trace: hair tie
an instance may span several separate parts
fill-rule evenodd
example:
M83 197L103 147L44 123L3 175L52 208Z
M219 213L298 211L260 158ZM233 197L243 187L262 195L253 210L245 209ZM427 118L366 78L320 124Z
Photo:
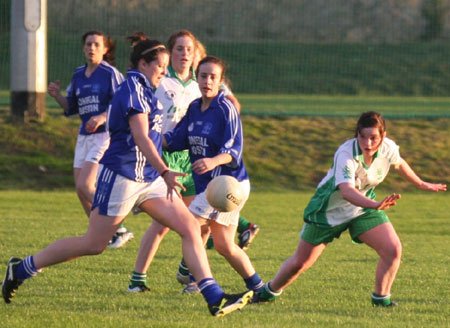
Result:
M159 48L164 48L165 50L165 46L163 45L158 45L156 46L155 46L151 48L144 50L141 54L141 56L143 56L148 53Z

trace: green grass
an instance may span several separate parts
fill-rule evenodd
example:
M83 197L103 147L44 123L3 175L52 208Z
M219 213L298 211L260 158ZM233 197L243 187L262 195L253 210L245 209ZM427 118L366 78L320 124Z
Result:
M45 269L41 274L22 285L11 305L0 304L0 315L3 327L108 327L120 325L124 327L290 327L448 327L450 286L448 282L450 261L448 215L450 204L447 193L407 193L388 213L403 243L403 259L392 293L401 306L395 309L372 308L370 302L377 256L372 250L365 246L352 244L347 233L330 245L316 264L287 289L275 303L249 306L241 311L220 319L211 317L200 295L180 295L181 287L175 280L175 272L180 256L180 238L174 233L168 233L150 270L148 281L152 291L144 295L129 295L125 291L139 245L139 241L150 221L145 214L127 218L126 224L136 235L134 240L121 249L107 250L100 256L88 257ZM38 191L0 191L0 236L0 263L4 268L11 255L22 257L35 253L57 239L85 233L87 222L74 191L39 192ZM302 211L313 192L309 190L304 192L253 192L243 212L244 216L261 226L261 231L247 252L255 267L264 280L271 279L285 259L293 253L298 242ZM207 251L215 277L227 292L240 292L244 287L242 280L215 251ZM389 191L378 191L382 196Z
M260 190L271 188L305 189L315 187L331 165L334 152L341 143L352 137L356 119L363 110L376 109L387 117L388 135L400 145L401 154L424 179L436 182L449 183L450 169L448 162L450 155L450 98L442 98L294 96L283 96L275 95L260 97L242 94L243 120L245 143L245 161L250 174L253 187ZM73 186L72 169L72 160L79 121L78 117L66 118L61 115L61 109L50 102L45 123L36 122L24 124L11 119L8 107L0 105L0 183L0 189L50 189ZM385 185L402 191L412 186L396 174L391 174ZM8 92L2 91L0 95L0 103L8 100Z

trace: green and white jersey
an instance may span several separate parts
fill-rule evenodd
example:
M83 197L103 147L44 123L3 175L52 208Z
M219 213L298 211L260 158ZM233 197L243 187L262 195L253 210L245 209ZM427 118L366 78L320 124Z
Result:
M176 73L171 66L169 66L167 75L162 80L155 93L158 100L162 103L164 115L162 126L162 134L163 134L173 129L176 125L185 115L189 105L192 101L202 96L201 95L198 84L196 81L195 77L185 82L179 79Z
M337 186L342 183L349 183L352 185L364 195L375 200L374 188L383 181L387 174L391 165L399 164L401 160L399 152L399 147L391 140L385 137L377 152L370 167L364 164L363 155L356 138L347 141L339 147L335 154L333 165L325 177L319 184L314 195L307 206L304 213L304 220L309 223L324 227L333 227L351 220L365 213L366 209L354 205L343 199L340 191Z

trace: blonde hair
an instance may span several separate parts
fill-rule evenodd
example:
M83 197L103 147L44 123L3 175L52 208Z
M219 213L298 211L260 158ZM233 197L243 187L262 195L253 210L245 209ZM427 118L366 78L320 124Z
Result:
M195 43L195 50L193 64L192 63L194 70L196 70L200 61L207 56L207 51L205 46L197 39Z

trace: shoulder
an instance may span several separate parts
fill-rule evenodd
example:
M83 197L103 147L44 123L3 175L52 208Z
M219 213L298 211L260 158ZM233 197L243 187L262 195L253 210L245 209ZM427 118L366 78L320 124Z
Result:
M395 153L398 153L399 151L399 147L393 140L386 137L385 137L379 150L381 154L387 157Z
M77 78L81 76L85 71L86 65L81 65L83 66L80 66L76 68L75 69L73 73L73 78Z
M335 153L335 157L336 159L341 158L355 158L359 153L358 146L356 138L353 138L346 141L338 147L338 148Z
M201 98L196 98L198 99L193 100L190 105L189 107L199 107L201 103Z
M103 62L99 65L100 70L101 70L107 74L113 76L118 79L123 80L123 76L118 69L105 61L101 61Z
M238 114L238 112L233 103L225 96L223 92L222 92L217 96L216 101L217 99L217 107L219 107L222 111L222 112L228 116L230 115L233 116L237 116Z

